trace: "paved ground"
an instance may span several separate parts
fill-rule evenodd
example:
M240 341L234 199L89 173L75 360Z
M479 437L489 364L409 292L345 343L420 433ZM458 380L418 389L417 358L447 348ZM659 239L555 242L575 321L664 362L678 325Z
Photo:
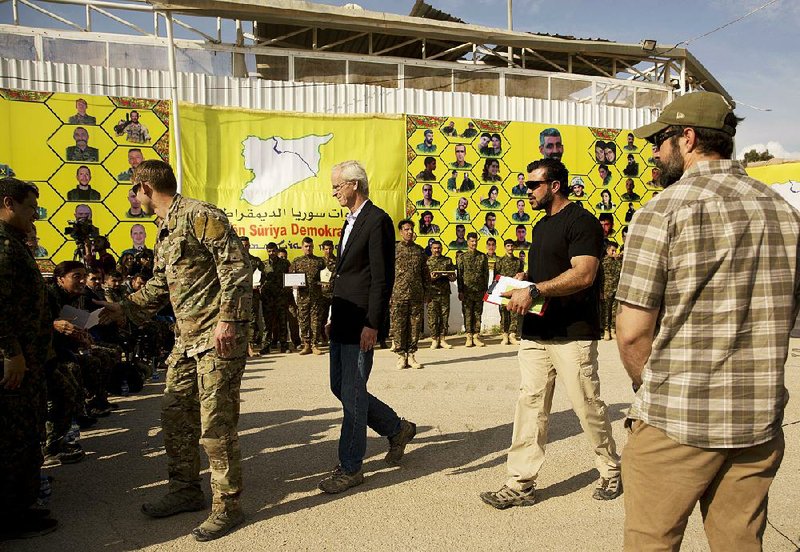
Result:
M141 394L120 400L121 409L100 423L100 429L84 432L83 443L89 454L84 463L47 470L56 478L51 508L62 524L60 530L46 537L25 542L3 543L2 550L26 551L119 550L299 550L525 550L560 551L621 550L624 502L601 503L590 498L596 475L586 441L560 387L554 400L547 460L539 480L538 505L499 512L480 502L477 493L498 488L504 479L504 452L509 443L518 379L514 348L493 344L482 349L424 350L417 357L426 364L425 370L395 370L393 356L387 351L378 352L369 388L419 427L418 437L410 444L402 467L389 469L382 463L386 440L370 435L365 484L339 496L322 496L315 486L323 473L335 466L340 407L327 389L327 357L274 355L250 364L243 381L241 431L246 489L243 500L248 516L247 524L227 538L202 546L186 534L205 517L203 513L190 513L163 520L151 520L139 513L140 504L161 494L165 488L166 465L159 425L160 384L151 384ZM800 399L793 399L786 410L786 457L772 489L765 551L792 551L797 549L780 531L795 542L800 541L800 515L796 506L800 474ZM609 406L618 445L624 446L623 412L633 397L613 342L600 342L602 396ZM683 550L708 550L697 511L686 533ZM790 359L787 386L800 391L799 359Z

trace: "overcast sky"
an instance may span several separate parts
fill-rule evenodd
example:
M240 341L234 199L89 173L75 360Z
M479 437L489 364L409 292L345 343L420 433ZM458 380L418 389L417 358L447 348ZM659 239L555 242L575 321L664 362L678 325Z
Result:
M777 157L800 157L800 0L778 0L768 7L728 27L690 43L686 46L729 92L738 103L737 114L746 118L737 134L737 151L741 153L755 147L763 150L766 146ZM667 2L620 0L609 1L585 0L566 0L559 2L539 0L513 0L514 30L571 35L581 38L602 38L625 43L638 43L644 39L656 39L661 45L670 45L699 36L766 4L770 0L674 0ZM457 16L468 23L503 28L507 25L506 0L428 0L434 7ZM367 9L408 15L414 0L359 0L358 4ZM343 1L321 0L326 4L343 5ZM743 104L772 111L759 111Z
M646 0L563 0L559 2L539 0L513 0L514 30L569 35L581 38L602 38L620 42L637 44L644 39L655 39L662 45L672 45L699 36L734 20L771 1L768 7L736 23L707 36L692 41L686 46L729 92L738 103L737 114L746 118L737 135L737 150L740 154L754 147L760 150L767 148L777 157L800 158L800 69L800 0L674 0L670 2ZM457 16L469 23L499 28L506 28L506 0L428 0L434 7ZM415 0L361 0L357 3L366 9L408 15ZM22 6L23 24L53 26L53 21ZM0 3L0 23L10 23L10 2ZM48 4L48 8L63 13L80 7ZM317 0L330 5L345 5L343 0ZM95 29L117 31L107 21Z

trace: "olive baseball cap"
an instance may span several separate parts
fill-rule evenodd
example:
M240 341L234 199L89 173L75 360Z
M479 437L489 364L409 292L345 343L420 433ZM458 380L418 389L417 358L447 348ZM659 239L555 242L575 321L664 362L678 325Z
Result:
M724 131L732 136L735 135L735 128L725 124L725 117L734 110L732 106L721 94L709 92L694 92L679 97L665 107L656 121L632 131L635 137L650 141L652 137L671 126L698 127Z

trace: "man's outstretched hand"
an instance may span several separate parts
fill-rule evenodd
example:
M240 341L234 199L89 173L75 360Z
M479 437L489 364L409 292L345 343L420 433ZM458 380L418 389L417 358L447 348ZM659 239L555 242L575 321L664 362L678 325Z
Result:
M120 326L124 325L126 319L120 304L111 302L94 300L94 303L99 306L103 307L103 308L99 316L100 324L106 324L115 323Z

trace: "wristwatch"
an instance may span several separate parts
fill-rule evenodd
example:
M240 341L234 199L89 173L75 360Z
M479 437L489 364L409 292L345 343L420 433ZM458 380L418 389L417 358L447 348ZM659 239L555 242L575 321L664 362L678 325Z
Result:
M532 284L529 288L529 292L531 299L535 300L539 298L541 294L536 284Z

